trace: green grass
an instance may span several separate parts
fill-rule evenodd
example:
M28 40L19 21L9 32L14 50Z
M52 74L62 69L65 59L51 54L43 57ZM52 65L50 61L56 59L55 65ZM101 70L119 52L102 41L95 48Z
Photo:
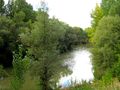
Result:
M25 76L25 81L21 89L19 90L37 90L38 89L37 86L38 88L37 84L38 80L36 78L32 78L29 73L26 73ZM10 90L12 77L8 76L10 77L7 77L2 80L0 80L0 90Z
M103 83L100 79L100 81L96 81L90 84L88 83L83 83L82 85L78 85L80 84L73 86L75 87L70 87L62 90L120 90L120 84L119 80L115 79L113 79L113 80L110 84L106 84L105 86L104 81Z
M9 77L5 78L4 80L0 80L0 90L10 90L10 82L11 78Z
M35 78L31 77L29 73L28 72L25 76L25 81L22 88L20 89L23 90L38 90L38 85L37 87L38 80Z

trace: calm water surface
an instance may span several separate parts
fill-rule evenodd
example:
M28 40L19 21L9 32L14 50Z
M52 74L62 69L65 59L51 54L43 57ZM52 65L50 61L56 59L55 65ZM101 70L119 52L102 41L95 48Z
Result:
M71 61L72 60L71 64L70 62L69 63L69 67L72 71L72 74L64 77L61 77L60 81L59 79L59 83L62 87L66 87L70 85L71 83L71 81L78 83L79 83L83 80L90 81L94 79L92 67L92 64L90 58L91 53L86 49L77 49L71 53L72 56L70 60L68 60Z

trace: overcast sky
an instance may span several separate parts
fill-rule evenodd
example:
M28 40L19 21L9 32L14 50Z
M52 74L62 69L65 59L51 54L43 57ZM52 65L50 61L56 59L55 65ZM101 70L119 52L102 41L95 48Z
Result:
M96 3L100 3L102 1L100 0L44 0L47 2L49 9L49 14L50 16L54 16L60 20L65 22L71 26L76 26L84 28L89 27L91 22L90 14L95 7L96 5ZM26 0L26 1L34 6L34 9L38 8L40 5L40 1L42 0Z

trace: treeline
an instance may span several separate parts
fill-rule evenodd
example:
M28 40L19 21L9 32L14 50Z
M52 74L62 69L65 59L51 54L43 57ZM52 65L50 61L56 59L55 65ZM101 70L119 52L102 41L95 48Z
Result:
M61 54L66 52L72 50L75 45L80 45L87 44L88 42L88 38L86 33L82 28L76 27L72 27L63 22L60 21L54 17L53 18L49 18L48 12L48 8L45 2L41 2L41 4L40 8L36 11L33 10L33 7L24 0L8 0L8 2L5 6L4 0L0 0L0 64L4 66L5 67L9 67L13 66L13 74L14 78L11 85L12 86L12 90L19 90L24 81L24 74L29 67L30 72L31 70L33 74L33 75L37 75L39 83L39 85L41 89L39 90L50 90L54 87L55 88L57 77L58 79L60 74L61 75L67 67L63 64L64 62L61 56Z
M86 29L86 31L88 34L88 36L93 48L91 51L92 51L92 58L94 73L95 79L99 80L105 78L109 77L113 78L118 78L120 81L120 9L120 0L102 0L102 2L99 6L97 3L95 10L94 10L91 15L92 19L92 26Z
M20 33L21 34L26 32L29 33L31 32L33 28L33 24L35 24L37 20L37 18L42 12L41 10L35 11L34 12L33 7L24 0L8 0L8 4L7 2L6 6L4 0L0 0L0 64L5 65L3 66L8 67L12 65L13 55L13 53L12 52L17 50L18 49L18 45L22 44L20 37ZM71 50L73 45L79 44L83 44L87 43L87 36L85 32L80 28L76 27L71 27L63 22L62 22L55 18L49 18L49 15L47 15L46 18L48 18L49 28L50 29L54 32L54 30L56 35L59 34L58 37L58 43L56 47L56 49L58 49L60 53L63 53L68 51ZM38 17L41 19L43 19L43 16Z

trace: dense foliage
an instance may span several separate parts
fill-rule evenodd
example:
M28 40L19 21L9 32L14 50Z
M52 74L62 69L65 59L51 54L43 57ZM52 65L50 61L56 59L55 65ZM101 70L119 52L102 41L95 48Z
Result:
M33 14L35 18L35 13L32 12L34 12L32 6L28 4L25 0L19 0L13 1L15 0L9 0L7 5L4 4L4 0L0 0L1 4L0 9L1 16L0 14L0 64L1 64L6 67L8 67L12 66L13 54L12 52L17 50L18 46L21 42L19 38L19 34L24 30L21 29L28 27L29 27L30 24L29 23L34 20L33 19L28 17L29 16L33 16ZM26 6L26 10L25 8ZM23 6L20 6L21 5ZM25 10L27 11L24 11ZM26 14L27 13L29 14Z
M23 69L29 68L29 72L30 71L39 78L39 85L41 90L49 90L53 88L56 83L58 79L54 79L59 77L60 73L64 71L67 67L68 66L63 65L64 62L62 58L61 59L61 54L69 51L72 50L74 46L79 45L87 44L88 40L87 34L82 28L76 27L72 27L63 22L60 21L54 17L53 18L49 18L48 12L48 8L45 3L46 2L41 2L41 4L40 8L36 11L34 11L32 6L25 1L27 0L8 0L8 4L5 4L4 0L0 0L0 65L4 65L4 68L8 67L12 67L13 73L12 88L12 89L17 90L21 88L23 83L24 79L25 70ZM28 59L25 59L27 55ZM19 46L23 46L21 47L19 49ZM3 69L2 67L1 72L2 74L2 70Z
M120 5L119 3L120 1L118 0L102 0L102 3L98 6L97 4L95 10L93 11L91 15L92 19L92 26L86 29L87 35L88 33L89 40L91 43L93 48L92 51L92 59L93 63L94 75L96 79L101 79L108 73L112 75L112 77L117 77L118 79L120 74L119 63L119 47L120 41L119 43L120 37L119 38L120 30L120 24L119 9Z
M109 16L110 17L104 17L100 22L97 28L97 30L94 37L94 41L93 56L94 72L95 76L99 78L100 76L101 78L103 74L104 75L107 71L107 70L112 69L115 63L119 61L119 47L120 41L119 43L120 36L119 38L120 28L120 17L116 16L117 17L113 17Z
M25 76L24 76L27 70L31 72L35 77L39 83L39 90L51 90L56 88L56 83L61 75L67 67L63 64L64 60L60 57L65 53L75 48L73 47L79 45L84 45L89 43L91 47L93 68L94 71L95 81L93 81L93 84L84 82L83 85L76 85L75 87L71 87L71 90L106 90L106 86L111 87L114 83L113 78L120 80L120 23L120 10L119 12L120 4L120 0L102 0L102 3L100 5L96 4L96 8L92 11L91 16L92 20L91 27L86 28L85 31L79 27L72 27L65 23L60 21L54 17L50 18L48 14L48 8L45 2L41 2L41 6L37 11L33 10L33 7L24 0L8 0L8 4L5 4L4 0L0 0L0 79L3 79L9 76L7 72L3 69L7 67L12 67L13 73L12 71L12 76L13 76L11 85L13 90L18 90L22 88L22 84L24 84Z
M28 33L31 32L32 26L38 24L33 22L37 21L37 17L40 13L40 11L34 11L32 6L29 4L24 0L10 0L7 2L9 3L5 5L4 0L0 0L1 4L0 2L0 64L1 64L6 67L12 66L13 54L12 52L17 50L19 44L21 44L21 41L19 36L21 33L28 32ZM78 28L73 28L68 25L64 23L59 21L58 19L53 18L49 19L47 23L49 23L49 27L46 27L55 32L53 33L59 36L55 38L59 41L58 42L56 49L58 49L60 53L63 53L67 51L72 49L72 46L76 44L87 43L87 36L83 30L79 28L76 30L74 30ZM43 18L43 16L40 16L39 19L42 20ZM46 17L49 18L49 16ZM38 28L36 27L34 27L34 28ZM36 37L35 35L34 37Z

